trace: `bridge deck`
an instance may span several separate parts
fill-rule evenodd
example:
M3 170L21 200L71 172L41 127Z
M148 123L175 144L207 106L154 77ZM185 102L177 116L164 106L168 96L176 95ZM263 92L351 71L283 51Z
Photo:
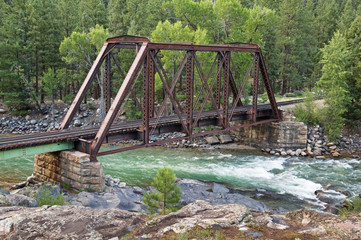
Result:
M80 139L87 139L94 138L99 128L100 127L89 127L87 128L83 128L59 130L50 132L38 133L34 134L0 138L0 151L4 150L13 149L59 142L74 142ZM113 124L109 132L108 136L133 132L137 132L142 124L142 120L134 120L132 121L122 122ZM217 120L217 113L214 111L206 111L202 112L198 126L214 125L215 120ZM251 106L242 106L236 108L231 121L240 120L247 120L248 112ZM157 126L157 128L164 126L180 125L178 117L175 115L165 117L161 117ZM268 104L258 105L258 117L268 117L271 113L271 106ZM154 126L155 122L155 118L150 118L150 126ZM197 112L192 115L197 118ZM210 121L204 122L204 120L214 120ZM222 110L220 110L221 114Z

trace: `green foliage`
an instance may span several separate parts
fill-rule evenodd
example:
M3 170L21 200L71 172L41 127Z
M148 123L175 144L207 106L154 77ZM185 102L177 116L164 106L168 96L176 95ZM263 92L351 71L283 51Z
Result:
M72 189L70 184L66 183L62 182L64 183L61 183L61 185L64 189L69 190L71 190Z
M70 105L73 101L75 98L75 94L69 94L64 97L63 98L63 102L66 104Z
M48 188L52 186L44 186L39 192L37 198L37 206L39 207L45 205L65 205L67 204L65 200L64 199L62 194L60 194L56 196L53 195L51 190Z
M298 97L302 97L303 96L303 92L299 91L300 92L290 93L286 93L285 96L288 97L294 97L292 98Z
M52 96L56 94L57 90L59 89L59 85L60 85L53 70L49 68L47 72L44 73L43 82L43 87L46 93Z
M278 26L276 30L277 38L277 45L280 50L280 76L282 80L282 95L291 89L295 90L300 89L303 85L305 78L311 75L313 68L313 60L312 56L315 54L316 41L313 30L313 18L311 2L309 1L289 0L291 1L282 1L279 14L280 14Z
M344 201L343 207L338 208L339 212L339 215L342 217L346 217L352 215L361 213L361 196L357 196L355 197Z
M296 116L296 120L299 121L310 124L317 124L320 122L319 117L319 110L316 105L314 101L315 101L314 95L310 92L305 92L306 97L303 104L297 104L293 110L293 112Z
M347 77L348 92L349 98L346 102L346 107L347 111L345 112L344 117L348 119L348 124L357 124L361 117L361 53L360 55L361 47L361 14L355 18L355 19L348 30L346 36L346 41L348 53L350 58L346 69L350 71L350 73ZM361 10L361 7L358 8Z
M323 54L321 62L323 65L321 78L317 83L318 91L324 92L325 96L324 98L326 106L323 110L323 122L325 130L331 141L337 140L340 136L345 119L343 118L343 114L347 111L346 106L346 102L349 101L349 96L348 85L346 80L349 73L347 66L349 59L349 54L346 48L346 39L340 32L336 32L329 44L322 49L322 54Z
M159 169L156 176L153 180L152 185L156 189L156 193L152 191L144 194L143 202L146 204L148 210L153 213L160 207L164 215L167 211L174 209L179 202L181 195L180 191L180 187L175 184L176 176L171 168L164 167L163 169Z

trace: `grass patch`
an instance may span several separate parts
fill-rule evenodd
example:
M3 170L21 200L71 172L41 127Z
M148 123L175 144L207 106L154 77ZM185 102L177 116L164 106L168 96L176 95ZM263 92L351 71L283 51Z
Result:
M344 204L344 206L338 209L339 211L339 215L344 218L348 217L348 216L357 214L361 213L361 197L360 195L345 201Z
M54 186L50 185L44 185L40 190L38 193L37 198L37 206L39 207L45 205L51 205L49 206L56 205L66 205L67 203L64 199L63 195L61 193L57 194L56 194L54 190Z

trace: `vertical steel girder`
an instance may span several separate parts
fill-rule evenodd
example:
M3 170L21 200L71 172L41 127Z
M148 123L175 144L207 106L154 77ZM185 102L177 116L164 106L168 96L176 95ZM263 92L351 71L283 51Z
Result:
M87 90L90 88L91 84L99 70L104 59L104 54L109 50L109 46L107 41L103 46L98 55L90 70L85 79L76 96L62 122L60 129L63 129L68 128L76 113L79 109L81 103L86 95Z
M229 52L225 52L224 57L225 58L223 66L224 70L224 76L223 95L223 127L226 128L227 128L229 124L228 118L228 114L229 96L229 88L228 88L230 80L230 61L231 53Z
M143 131L143 143L148 145L149 141L149 129L150 109L150 103L151 105L150 98L150 83L149 79L150 73L150 61L151 61L149 53L149 51L144 62L143 73L143 106L142 111L143 109L143 127L142 125Z
M187 55L186 72L186 111L187 117L186 121L187 131L190 136L192 135L193 129L193 99L194 79L193 81L194 75L194 51L189 51Z
M109 111L111 102L111 66L110 55L108 54L105 59L105 73L104 84L103 89L104 87L105 103L105 107L106 113Z
M260 49L257 45L251 44L196 45L188 43L152 43L146 38L130 36L123 36L108 39L101 50L77 94L62 123L61 128L67 128L73 119L92 82L95 78L104 60L105 62L104 89L107 114L96 135L92 141L87 141L87 148L91 156L92 161L96 161L96 156L105 154L98 151L108 135L109 130L127 96L131 95L142 113L142 123L139 129L143 135L143 144L134 148L157 144L150 142L150 137L154 132L164 110L166 102L170 100L181 125L188 137L196 137L200 134L193 134L193 129L196 127L206 103L210 102L217 115L218 122L224 129L215 131L219 132L245 126L249 124L229 127L229 123L237 106L242 105L241 95L248 78L253 74L253 95L252 106L249 113L250 125L271 121L280 120L280 116L271 86L265 63ZM231 54L233 52L249 52L253 54L254 58L242 83L237 83L230 70ZM158 55L159 50L176 50L185 52L185 56L172 79L169 79ZM271 106L274 118L257 122L257 100L260 71ZM137 53L134 61L126 75L122 70L112 51L115 47L119 49L135 49ZM112 104L111 102L111 58L118 69L124 80ZM209 51L218 53L206 77L196 54L196 51ZM164 100L157 114L154 110L155 100L155 75L157 71L165 91ZM177 82L181 77L185 67L186 94L185 106L180 105L175 92ZM142 72L143 78L142 101L138 100L133 88ZM198 73L201 89L194 103L195 81L195 67ZM229 95L231 91L233 96L233 102L230 110ZM195 110L201 97L203 101L199 110ZM215 85L216 92L212 93ZM214 74L215 65L217 70ZM205 90L205 98L203 94Z
M254 72L253 76L254 82L253 80L252 102L252 106L250 114L251 114L251 120L254 122L256 122L257 114L257 107L258 93L258 89L259 65L259 56L257 53L255 56Z
M217 75L217 79L216 92L216 102L217 108L220 108L221 100L221 73ZM222 63L222 59L220 58L222 58L220 54L218 54L219 56L217 64L217 69L221 69Z
M91 160L96 162L96 156L108 132L110 127L114 120L118 112L121 105L124 101L141 66L144 60L147 53L148 42L143 43L138 52L136 57L127 74L118 92L110 109L100 127L98 132L95 137L91 145Z

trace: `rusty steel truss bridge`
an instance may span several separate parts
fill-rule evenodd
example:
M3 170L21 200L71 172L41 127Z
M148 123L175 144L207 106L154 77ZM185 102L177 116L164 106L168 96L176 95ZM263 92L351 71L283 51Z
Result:
M277 106L266 67L264 58L259 45L238 43L210 45L200 45L192 43L155 43L144 37L126 36L108 38L99 53L62 122L60 129L56 131L11 137L0 138L0 159L12 158L22 155L70 149L75 149L90 154L92 161L97 161L96 157L123 151L152 146L174 141L202 136L254 125L281 120L281 113ZM103 86L106 115L99 127L77 128L69 128L94 80L101 70L104 77ZM135 120L123 122L118 121L120 112L123 111L130 98L142 116ZM141 140L139 144L100 152L101 144L130 139ZM155 141L151 141L151 136L163 133L176 131L185 133L184 137ZM257 104L258 93L261 88L265 90L269 104ZM129 58L133 56L133 61L127 72L124 71L125 65L122 61L123 56ZM217 127L205 132L194 131L197 127L215 125ZM115 95L114 89L114 79L118 80L119 89ZM172 114L165 114L165 109L171 106ZM156 99L156 90L162 95L161 99ZM165 58L172 59L172 64L165 62ZM248 85L249 98L245 91ZM238 74L243 67L243 75Z

